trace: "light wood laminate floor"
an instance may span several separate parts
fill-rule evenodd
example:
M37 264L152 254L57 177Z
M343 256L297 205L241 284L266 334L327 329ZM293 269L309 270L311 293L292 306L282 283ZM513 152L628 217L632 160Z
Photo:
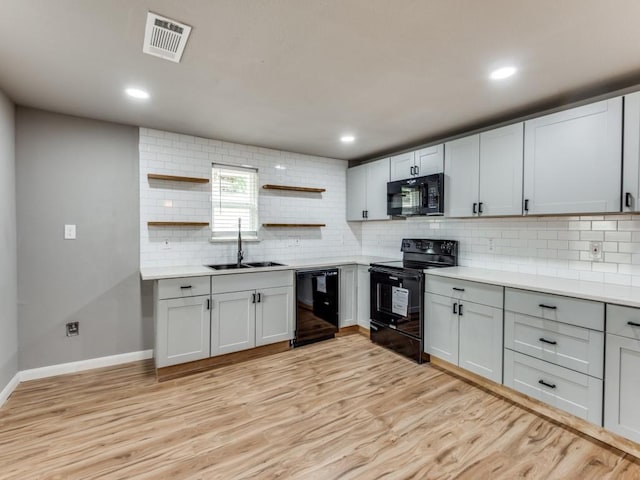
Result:
M0 479L273 479L485 479L615 479L640 478L640 464L556 425L428 365L418 365L374 345L361 335L352 335L157 385L150 361L22 383L0 411Z

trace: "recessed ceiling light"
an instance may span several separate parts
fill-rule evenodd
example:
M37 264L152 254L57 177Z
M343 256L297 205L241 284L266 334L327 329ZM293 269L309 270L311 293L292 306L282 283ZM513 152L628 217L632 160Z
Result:
M138 99L148 99L149 97L149 93L143 90L135 88L127 88L125 91L128 96Z
M340 138L341 142L346 143L350 143L354 142L355 138L353 135L345 135Z
M518 68L511 66L506 66L508 67L503 67L495 70L490 74L490 78L494 80L498 80L507 78L515 74Z

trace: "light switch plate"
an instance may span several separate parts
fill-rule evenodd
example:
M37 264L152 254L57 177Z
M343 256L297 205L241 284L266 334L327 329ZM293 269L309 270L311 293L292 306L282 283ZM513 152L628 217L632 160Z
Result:
M72 224L65 224L64 229L64 239L69 240L75 240L76 238L76 225Z

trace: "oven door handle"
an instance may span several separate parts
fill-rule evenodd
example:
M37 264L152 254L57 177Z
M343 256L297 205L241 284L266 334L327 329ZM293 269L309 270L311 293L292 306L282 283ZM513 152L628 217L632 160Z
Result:
M386 274L399 279L400 278L405 279L409 278L419 280L423 277L418 274L413 274L401 272L393 270L389 270L377 267L373 267L368 269L370 273L379 273Z

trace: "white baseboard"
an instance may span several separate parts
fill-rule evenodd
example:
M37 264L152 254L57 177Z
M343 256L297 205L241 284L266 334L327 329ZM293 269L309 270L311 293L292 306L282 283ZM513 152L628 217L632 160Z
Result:
M96 358L92 359L73 362L49 366L20 371L19 374L19 381L26 381L44 378L59 375L78 372L93 369L117 365L130 362L148 359L153 357L153 350L141 351Z
M20 382L21 378L20 372L17 372L14 376L0 393L0 408L2 406L13 392Z

